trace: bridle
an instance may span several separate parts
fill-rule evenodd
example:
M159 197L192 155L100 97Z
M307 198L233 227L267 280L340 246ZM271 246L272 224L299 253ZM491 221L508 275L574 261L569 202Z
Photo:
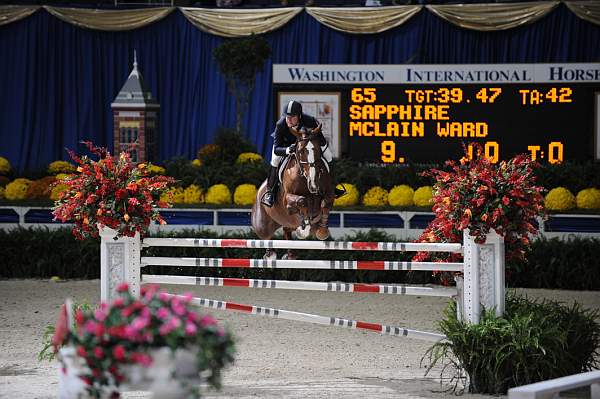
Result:
M303 161L300 159L299 152L300 148L297 146L294 155L299 165L299 173L306 181L308 190L312 194L320 194L320 191L318 183L320 181L322 173L322 169L319 165L322 161L320 156L315 158L313 162L307 161ZM304 171L303 165L308 165L309 168L315 168L317 173L315 179L317 188L316 191L312 189L310 183L309 178ZM297 143L306 141L310 141L314 138L314 134L303 135L303 138L297 138Z

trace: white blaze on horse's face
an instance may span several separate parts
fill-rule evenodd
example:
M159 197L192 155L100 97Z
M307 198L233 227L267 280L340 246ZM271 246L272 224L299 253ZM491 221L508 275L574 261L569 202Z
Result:
M308 153L309 170L307 178L309 191L312 193L318 193L318 186L316 180L315 156L315 148L312 142L309 141L306 146Z

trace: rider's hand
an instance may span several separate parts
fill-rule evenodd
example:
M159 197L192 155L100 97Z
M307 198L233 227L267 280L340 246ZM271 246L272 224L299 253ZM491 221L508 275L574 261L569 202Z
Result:
M286 152L287 155L289 155L293 153L295 153L296 148L295 144L290 145L292 146L287 147Z

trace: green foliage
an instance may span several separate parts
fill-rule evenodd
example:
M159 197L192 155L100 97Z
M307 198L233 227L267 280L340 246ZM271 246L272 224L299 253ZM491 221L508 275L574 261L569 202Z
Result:
M218 145L222 152L221 158L223 162L234 163L240 154L244 152L256 152L256 146L246 137L239 132L233 129L223 128L219 128L215 137L214 144Z
M236 99L237 111L237 117L236 130L241 132L241 118L247 107L250 94L253 91L255 75L263 70L265 61L271 56L271 49L269 44L262 36L251 36L246 38L238 38L226 40L213 50L213 55L218 65L220 71L226 78L229 90Z
M545 164L536 170L535 174L537 177L537 184L542 186L549 190L558 187L565 187L575 194L581 190L592 187L600 187L600 163L591 161L585 162L564 162L560 164Z
M539 238L532 243L531 250L525 262L515 262L507 263L507 281L510 286L516 287L565 289L590 290L600 290L600 239L592 237L587 238L571 237L567 240Z
M456 382L455 389L460 381L464 382L465 373L469 376L468 391L472 393L502 394L512 387L587 371L599 366L600 325L598 321L600 314L597 310L592 311L583 309L576 303L571 306L565 306L553 301L536 302L523 297L507 296L505 317L501 318L496 317L493 311L485 312L479 325L464 323L456 318L456 302L451 302L445 312L445 316L440 323L440 329L447 337L447 341L436 343L429 349L424 357L429 363L427 373L438 363L444 364L443 373L452 370L452 379Z

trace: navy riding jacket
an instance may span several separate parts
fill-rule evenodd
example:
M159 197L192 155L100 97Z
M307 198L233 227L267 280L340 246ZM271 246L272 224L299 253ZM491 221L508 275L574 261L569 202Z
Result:
M274 132L270 135L274 138L274 153L279 156L285 156L287 147L288 147L296 142L296 138L290 131L286 123L286 119L285 115L283 115L276 123ZM303 127L311 129L316 128L319 123L317 119L310 115L302 113L297 128L299 130ZM320 145L323 146L326 144L326 140L321 132L319 132Z

